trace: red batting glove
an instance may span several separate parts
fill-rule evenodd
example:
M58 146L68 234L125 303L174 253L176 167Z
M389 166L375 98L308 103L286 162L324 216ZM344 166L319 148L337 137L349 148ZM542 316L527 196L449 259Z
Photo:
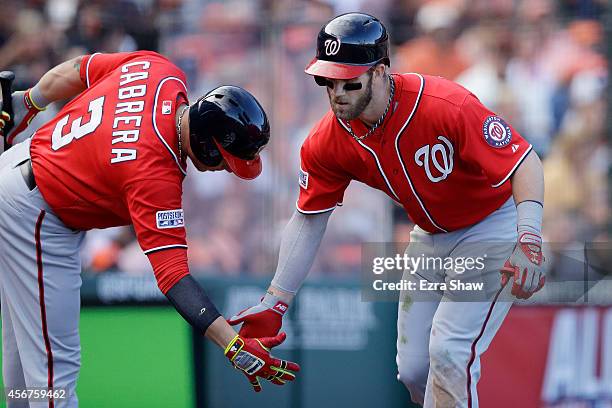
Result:
M300 370L299 365L293 362L279 359L270 355L270 349L281 344L286 338L286 333L281 333L274 337L265 337L257 339L244 338L237 334L226 348L224 353L228 358L234 367L244 372L247 378L253 387L255 392L260 392L262 388L259 382L260 377L269 381L277 385L283 385L288 381L293 381L296 377L291 371L296 372Z
M14 144L16 136L25 130L36 115L40 112L45 110L45 107L39 107L35 105L30 96L30 89L23 91L17 91L12 93L11 97L13 109L13 118L12 118L14 125L5 136L7 144L10 146ZM7 124L10 119L8 117Z
M240 336L252 338L267 337L272 337L277 335L282 326L282 317L288 309L288 305L280 300L275 296L267 293L259 304L243 310L236 315L228 319L228 323L233 326L243 323L239 332Z
M511 291L512 295L520 299L526 299L530 297L544 286L546 277L543 265L545 260L542 250L542 239L539 235L529 232L522 232L520 236L513 252L500 271L502 275L502 285L506 285L511 277L513 280L513 285Z
M3 134L4 128L9 124L11 120L11 116L5 111L0 111L0 134Z

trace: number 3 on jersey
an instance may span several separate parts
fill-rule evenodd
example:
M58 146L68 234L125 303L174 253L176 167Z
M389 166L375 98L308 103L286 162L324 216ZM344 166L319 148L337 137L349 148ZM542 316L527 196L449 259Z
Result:
M70 131L66 134L62 136L62 131L67 124L69 119L69 115L64 116L63 118L59 120L54 129L52 136L52 149L56 151L71 143L74 139L79 139L95 131L102 122L103 107L105 97L102 96L89 103L88 110L91 116L90 121L82 125L83 116L79 117L72 121Z

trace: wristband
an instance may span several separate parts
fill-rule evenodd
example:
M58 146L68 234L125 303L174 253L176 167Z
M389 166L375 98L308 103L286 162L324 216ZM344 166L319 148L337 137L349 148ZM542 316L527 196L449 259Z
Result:
M516 205L518 218L517 225L517 230L520 232L530 232L541 236L542 220L543 206L541 202L530 200L525 200Z
M49 103L49 101L44 97L40 91L39 87L36 84L35 86L26 91L24 97L26 105L29 109L30 106L39 111L44 111Z
M288 304L279 299L278 297L267 291L266 294L261 301L262 305L263 305L274 311L282 316L283 316L288 309Z

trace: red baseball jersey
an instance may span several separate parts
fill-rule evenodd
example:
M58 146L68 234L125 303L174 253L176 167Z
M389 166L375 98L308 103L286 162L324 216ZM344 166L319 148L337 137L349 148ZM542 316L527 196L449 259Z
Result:
M133 224L140 246L147 255L165 249L180 248L182 263L186 264L186 238L182 205L182 182L186 172L186 163L180 159L175 118L177 106L188 102L184 73L164 57L156 53L143 51L133 53L93 54L82 59L79 75L88 88L69 103L49 122L36 131L31 142L31 157L35 179L43 197L60 219L72 229L85 230ZM154 260L150 257L157 275L156 263L163 263L165 259Z
M390 111L381 126L366 139L356 140L349 133L347 124L336 118L331 110L314 126L301 148L300 191L297 207L301 213L315 213L329 211L342 202L344 192L351 180L356 180L383 191L393 199L402 205L413 222L431 233L448 232L475 224L500 207L512 194L511 183L507 182L532 148L508 123L482 105L476 96L457 84L442 78L417 74L394 74L395 92ZM353 120L349 123L356 135L364 135L368 130L360 120Z

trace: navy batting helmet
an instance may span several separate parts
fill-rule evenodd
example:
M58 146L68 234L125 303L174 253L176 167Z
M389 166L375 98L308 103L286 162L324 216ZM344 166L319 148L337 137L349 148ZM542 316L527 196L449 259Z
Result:
M318 35L316 56L305 69L306 74L335 79L351 79L361 75L374 65L381 62L390 65L389 54L389 39L386 29L378 19L365 13L348 13L335 17L323 26Z
M247 91L237 86L222 86L214 89L194 103L189 110L190 147L197 159L208 166L216 167L224 158L230 170L242 179L252 179L258 176L262 170L262 163L258 154L269 141L270 133L269 123L264 110L254 96Z

